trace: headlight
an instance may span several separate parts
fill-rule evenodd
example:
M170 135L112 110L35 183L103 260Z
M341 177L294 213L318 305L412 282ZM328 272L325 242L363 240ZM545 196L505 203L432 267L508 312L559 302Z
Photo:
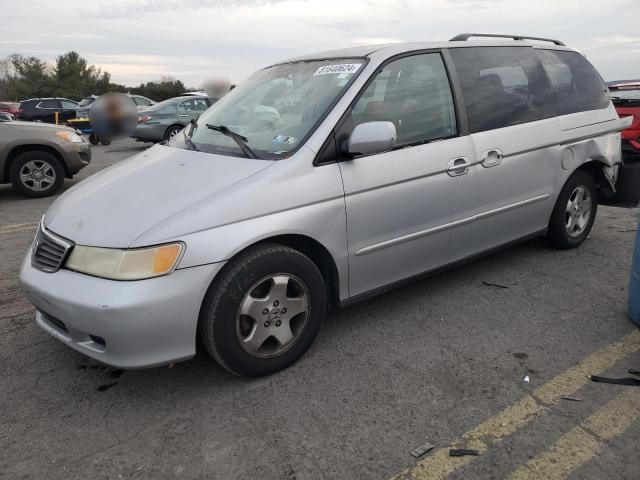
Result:
M79 135L73 132L67 131L57 131L56 135L66 140L67 141L74 143L80 143L84 142L83 138Z
M79 245L75 246L65 264L68 269L94 276L117 280L140 280L169 274L173 271L185 248L182 243L174 243L154 247L126 250L83 246Z

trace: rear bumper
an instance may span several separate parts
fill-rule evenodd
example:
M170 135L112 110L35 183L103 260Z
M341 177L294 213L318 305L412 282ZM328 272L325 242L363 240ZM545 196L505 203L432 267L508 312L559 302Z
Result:
M164 135L167 127L163 125L155 125L139 124L134 131L130 136L135 139L140 141L151 142L158 142L164 140Z
M219 263L179 270L169 275L148 280L121 282L97 278L62 269L54 273L46 273L31 267L30 249L23 263L20 278L29 298L36 308L36 322L45 331L70 347L105 364L120 368L139 368L150 367L187 359L194 355L197 325L200 307L209 284L223 264Z

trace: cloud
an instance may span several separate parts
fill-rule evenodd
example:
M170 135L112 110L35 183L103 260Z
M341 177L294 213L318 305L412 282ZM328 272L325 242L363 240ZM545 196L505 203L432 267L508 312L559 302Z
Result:
M0 57L15 52L39 56L51 61L67 50L77 50L91 62L112 73L112 80L130 85L155 79L162 75L173 75L191 86L199 86L207 76L227 76L237 83L258 68L307 53L357 45L408 41L445 40L461 32L519 33L560 39L585 52L606 79L637 77L640 63L637 28L632 22L620 22L621 13L633 18L640 10L639 0L609 0L604 8L599 0L455 0L108 0L65 0L64 9L58 3L47 0L14 1L0 0L4 36L0 42Z

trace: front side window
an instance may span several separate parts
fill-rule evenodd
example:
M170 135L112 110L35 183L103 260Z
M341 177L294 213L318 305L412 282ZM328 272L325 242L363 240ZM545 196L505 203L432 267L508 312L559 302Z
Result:
M459 77L469 120L470 133L479 132L548 118L555 115L553 91L533 48L529 47L466 47L449 49Z
M578 52L555 50L545 50L539 49L537 52L545 71L553 86L558 104L558 111L560 115L605 108L609 105L610 99L607 89L601 77L592 65Z
M200 116L190 133L192 142L202 151L243 156L242 152L233 138L207 126L224 127L246 138L246 144L258 158L277 159L285 157L300 146L312 132L328 110L340 97L363 68L364 59L340 58L320 61L302 61L273 66L259 71L231 91Z
M453 99L447 74L440 53L429 53L404 57L387 64L376 75L352 109L352 126L371 121L390 121L395 125L398 138L396 146L400 147L427 142L437 139L449 137L457 133L455 112Z
M63 109L76 109L78 105L74 102L67 100L62 100L60 101Z

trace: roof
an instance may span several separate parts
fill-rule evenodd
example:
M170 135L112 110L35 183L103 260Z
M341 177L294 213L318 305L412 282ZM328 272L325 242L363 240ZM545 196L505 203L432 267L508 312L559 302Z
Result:
M542 47L551 49L570 50L574 50L564 46L548 43L529 42L524 40L512 40L488 39L484 40L462 41L464 40L450 41L428 42L410 42L367 45L357 46L319 52L292 58L280 63L289 63L301 61L306 61L336 58L344 58L367 57L377 52L387 50L391 51L395 54L417 50L424 50L429 49L489 46L525 46Z

